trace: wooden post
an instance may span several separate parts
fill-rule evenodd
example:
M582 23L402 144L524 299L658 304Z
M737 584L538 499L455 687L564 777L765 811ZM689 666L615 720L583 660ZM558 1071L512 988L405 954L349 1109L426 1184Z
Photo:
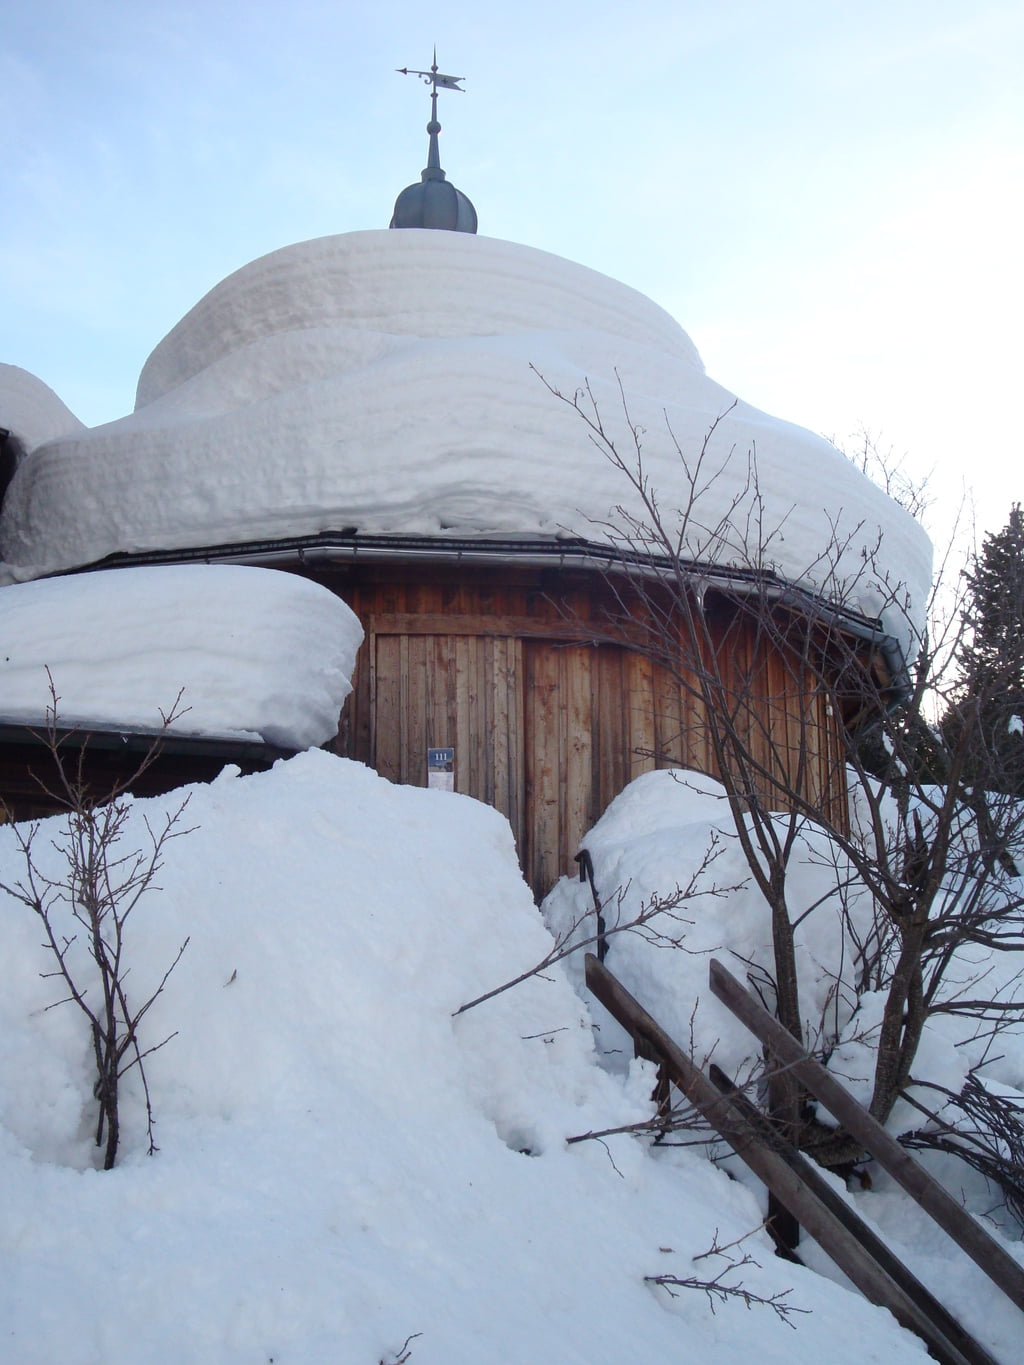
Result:
M899 1322L926 1342L935 1358L946 1365L993 1365L983 1354L970 1356L953 1343L899 1284L881 1267L846 1223L829 1210L780 1152L760 1140L735 1103L719 1092L680 1048L593 954L585 955L587 988L638 1041L659 1055L672 1080L747 1165L777 1196L869 1301L889 1309Z
M819 1167L776 1133L764 1114L739 1091L727 1075L713 1064L709 1069L710 1079L717 1089L731 1100L761 1140L778 1152L835 1218L852 1232L860 1243L885 1272L929 1318L955 1348L968 1360L978 1365L997 1365L992 1356L966 1332L964 1328L896 1256L830 1184Z
M1019 1308L1024 1309L1024 1270L909 1154L818 1062L808 1056L800 1045L717 960L710 963L710 989L830 1111L836 1119L931 1216Z

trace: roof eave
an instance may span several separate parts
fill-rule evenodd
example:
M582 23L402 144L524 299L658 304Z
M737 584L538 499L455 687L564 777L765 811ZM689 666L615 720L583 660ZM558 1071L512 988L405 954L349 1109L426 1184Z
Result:
M278 539L118 553L79 568L75 572L158 564L199 563L231 563L270 567L287 564L311 567L341 563L393 561L415 561L448 564L505 564L531 568L577 568L607 573L623 570L656 579L679 568L670 557L644 554L579 538L498 536L367 535L347 528ZM905 654L899 641L884 628L883 622L821 596L768 571L693 561L683 565L686 576L714 588L741 596L763 593L782 605L835 626L881 651L892 679L891 688L895 701L905 695L909 687Z

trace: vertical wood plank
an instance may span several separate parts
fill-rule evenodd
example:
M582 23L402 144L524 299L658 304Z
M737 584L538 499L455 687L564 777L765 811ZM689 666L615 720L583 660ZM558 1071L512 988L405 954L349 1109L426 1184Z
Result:
M625 714L623 677L625 650L609 645L598 648L596 664L596 708L595 729L597 779L596 804L602 812L627 782Z
M458 747L459 704L462 687L461 667L463 662L458 649L456 637L440 635L433 638L434 677L431 707L433 722L431 744ZM458 774L456 774L456 789L461 790L458 785ZM456 765L459 757L457 752Z
M482 642L472 637L449 637L447 642L453 665L451 673L452 710L454 724L449 742L456 748L456 790L482 800L484 796L485 786L481 779L481 751L489 744L489 738L483 733L477 713L476 667Z
M560 806L559 837L554 878L571 870L576 852L593 818L593 742L592 733L593 689L592 663L596 650L588 645L560 648L561 718L561 747L565 757L564 779L559 786Z
M401 781L402 729L401 660L401 640L396 636L377 636L375 640L375 744L374 763L377 771L389 780L395 782Z
M362 763L373 764L373 731L372 676L375 666L372 648L372 634L369 620L364 619L365 639L359 650L353 683L354 715L347 737L349 755Z
M526 667L527 855L527 877L533 887L549 887L553 880L552 871L557 861L559 842L558 744L559 736L557 697L559 679L557 657L551 646L545 642L528 641L525 648Z
M403 734L402 782L413 785L426 785L425 750L429 741L427 735L428 681L427 650L431 637L402 637L403 651Z
M499 694L506 719L504 737L497 731L496 742L504 769L508 803L507 814L519 848L521 865L526 869L527 823L527 805L526 794L527 772L525 741L526 670L525 647L521 638L502 641L504 665L499 674Z
M488 724L492 736L490 781L493 785L493 804L509 818L518 843L520 832L513 817L516 806L511 788L511 776L510 749L515 718L509 713L510 692L507 677L509 646L511 642L504 639L495 639L488 642L487 658L488 703L489 707Z
M502 790L497 781L498 753L503 744L498 729L498 707L496 671L497 646L503 642L493 638L478 640L478 657L477 666L480 682L479 715L480 732L488 741L482 745L483 770L482 779L483 799L507 816L507 793Z
M652 661L643 655L633 653L627 656L627 719L628 771L630 780L655 767L656 736L654 722L653 677Z
M684 710L679 683L668 671L656 665L652 671L653 694L652 698L656 755L656 766L660 768L683 766L685 757Z

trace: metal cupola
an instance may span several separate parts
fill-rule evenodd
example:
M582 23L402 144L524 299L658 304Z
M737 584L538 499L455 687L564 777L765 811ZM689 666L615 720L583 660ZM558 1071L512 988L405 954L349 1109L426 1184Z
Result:
M466 79L438 73L435 47L433 63L429 72L401 68L399 73L416 75L431 87L431 118L426 127L429 137L428 163L421 175L421 181L405 188L396 199L390 228L422 228L477 233L477 213L469 198L448 181L440 164L438 142L441 126L437 119L437 89L462 91L460 81Z

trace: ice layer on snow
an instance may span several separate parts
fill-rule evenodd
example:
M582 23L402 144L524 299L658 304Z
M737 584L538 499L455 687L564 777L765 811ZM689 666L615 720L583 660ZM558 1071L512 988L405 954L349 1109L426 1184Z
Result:
M691 559L769 568L872 616L904 588L919 619L930 576L930 545L920 526L824 439L752 408L709 379L689 338L668 314L637 292L598 273L538 250L470 234L412 230L359 232L292 245L247 265L212 290L160 343L142 370L135 413L92 431L58 434L37 447L8 491L0 535L3 557L18 578L94 563L112 553L240 543L351 529L362 534L608 540L608 522L640 509L631 485L594 444L586 424L547 384L569 397L588 385L606 430L628 462L634 454L631 426L641 428L644 466L671 531L689 506L682 553ZM838 567L827 547L845 545Z
M50 680L57 695L57 720L61 726L157 731L181 694L178 718L168 727L171 734L259 740L295 751L323 743L335 734L363 631L356 617L338 597L316 583L281 571L238 566L182 565L108 570L14 585L0 589L0 718L7 723L43 724L51 703Z

